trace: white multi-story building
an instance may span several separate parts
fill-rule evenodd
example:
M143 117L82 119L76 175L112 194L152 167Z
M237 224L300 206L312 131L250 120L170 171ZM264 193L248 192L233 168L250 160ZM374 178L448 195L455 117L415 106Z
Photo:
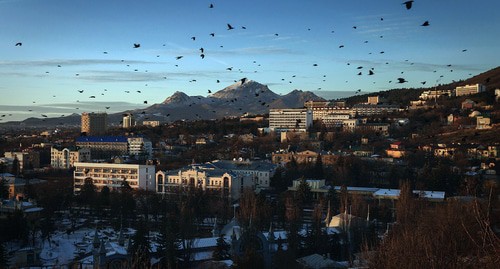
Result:
M285 109L270 109L269 118L269 128L272 130L305 130L312 126L313 118L312 111L308 109L304 108L295 108L297 109L290 108Z
M90 149L88 148L67 148L51 147L51 165L53 168L68 169L74 166L74 162L88 162L91 160Z
M155 190L156 183L155 170L155 165L149 165L127 164L105 163L86 163L78 162L74 164L74 192L79 193L86 179L91 179L94 185L99 189L102 189L105 185L111 190L120 188L124 180L129 184L131 188L136 189Z
M134 156L144 156L151 160L152 156L152 143L149 139L142 137L129 137L128 139L127 137L128 145L128 154Z
M470 85L460 86L455 88L455 95L457 96L461 96L475 94L480 93L486 91L486 87L484 85L480 84L473 84L475 85Z
M437 99L441 97L451 97L452 95L452 91L450 90L429 90L427 91L423 91L419 97L419 100L428 100Z
M147 120L146 122L146 120L141 123L145 126L155 127L160 126L160 122L159 121L151 120Z
M125 128L130 128L134 126L135 126L135 120L132 114L128 113L129 114L124 114L122 121L122 127Z

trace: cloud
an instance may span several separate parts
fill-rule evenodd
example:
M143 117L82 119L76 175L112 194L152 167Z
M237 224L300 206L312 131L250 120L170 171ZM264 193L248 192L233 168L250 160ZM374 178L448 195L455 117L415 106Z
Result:
M59 65L64 66L72 66L95 65L105 65L142 64L162 64L162 62L144 61L130 60L96 59L48 59L46 60L19 61L0 61L0 66L44 66L55 66Z

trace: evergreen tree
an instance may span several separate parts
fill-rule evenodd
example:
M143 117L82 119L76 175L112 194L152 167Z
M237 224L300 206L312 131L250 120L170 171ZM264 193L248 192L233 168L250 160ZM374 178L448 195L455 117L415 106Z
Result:
M322 155L320 154L318 154L315 164L314 169L314 174L315 178L319 179L323 179L324 177L324 172L323 168Z
M169 218L166 218L163 223L160 232L160 249L159 254L162 258L161 262L162 268L169 269L177 268L177 260L179 253L180 243L178 237L178 228L175 224L173 220Z
M1 178L0 181L0 199L8 199L9 197L9 188L7 184L7 180L3 178Z
M296 195L297 199L301 205L308 204L311 200L312 197L311 188L305 179L302 177L298 186L297 187Z
M150 258L150 247L148 237L147 237L149 232L146 225L143 221L139 221L136 232L132 238L132 243L130 247L129 252L132 258L132 268L149 268Z
M7 251L4 246L3 243L0 242L0 268L8 268L8 256Z
M222 235L221 234L217 240L217 243L216 248L214 251L212 255L212 258L217 261L230 259L230 245L224 240L224 236Z
M17 155L16 154L12 163L12 166L11 171L13 175L17 177L18 175L19 177L20 171L20 165L19 161L17 157Z

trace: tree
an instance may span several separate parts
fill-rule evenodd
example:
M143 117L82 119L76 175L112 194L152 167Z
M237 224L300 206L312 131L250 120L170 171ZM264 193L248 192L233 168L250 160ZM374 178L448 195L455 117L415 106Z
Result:
M132 238L132 243L130 247L129 252L132 258L132 268L149 268L150 258L150 247L148 237L149 230L145 222L139 221L136 232Z
M230 259L230 246L225 240L223 235L221 234L217 240L217 244L215 249L212 255L212 258L217 261Z
M2 177L0 180L0 199L8 199L9 197L9 188L7 184L7 180Z
M178 237L178 228L175 222L172 218L165 218L162 224L160 232L160 238L159 242L160 246L159 254L162 258L161 262L162 268L169 269L177 268L177 260L179 253L180 243Z
M16 154L13 160L12 165L12 166L11 170L13 175L17 177L18 175L19 177L20 171L20 165L19 161L17 157L17 155Z
M323 168L322 155L320 154L318 154L313 171L314 177L318 179L323 179L324 177L324 172Z
M93 205L96 196L97 188L94 184L92 178L87 178L84 180L84 184L82 187L79 195L80 201L83 204L89 205Z
M8 255L7 251L4 246L2 241L1 243L0 241L0 268L8 268Z
M304 178L302 177L298 186L297 185L296 195L297 199L301 205L308 204L311 200L312 197L311 188L310 186Z

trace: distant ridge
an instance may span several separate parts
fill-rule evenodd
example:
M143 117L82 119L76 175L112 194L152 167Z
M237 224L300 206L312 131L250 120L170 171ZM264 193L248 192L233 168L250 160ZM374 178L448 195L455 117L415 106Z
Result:
M311 100L325 100L312 92L307 91L295 90L285 95L279 95L270 90L267 86L246 78L228 86L206 97L202 96L189 96L181 91L177 91L162 102L143 109L125 111L108 115L110 124L118 125L122 118L122 113L130 113L134 114L138 122L146 120L158 120L164 122L179 120L216 119L239 116L246 112L256 114L263 114L268 113L270 108L284 108L303 107L304 101ZM453 89L457 86L480 83L485 85L488 91L500 88L500 66L467 79L447 84L424 88L400 88L343 98L349 104L366 101L367 96L378 95L387 99L389 103L406 106L410 100L416 100L422 91L432 89ZM30 118L23 121L0 123L0 127L5 128L34 127L54 127L62 125L71 125L78 126L80 122L80 115L74 114L65 117L49 118L42 119L38 118Z

